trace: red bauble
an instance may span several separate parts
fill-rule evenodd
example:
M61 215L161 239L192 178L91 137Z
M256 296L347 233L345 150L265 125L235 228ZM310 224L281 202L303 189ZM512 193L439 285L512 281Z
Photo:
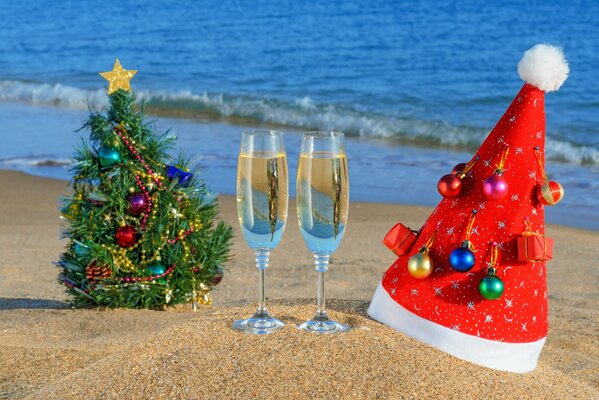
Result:
M223 268L220 266L216 266L216 273L212 279L211 282L212 286L216 286L217 285L222 281L224 273Z
M440 179L438 183L438 190L441 195L446 198L455 198L460 194L462 186L462 180L455 175L451 174L447 174Z
M554 181L546 181L537 186L537 197L540 203L547 206L555 205L560 202L564 195L564 190L562 186L558 182Z
M460 173L466 169L467 165L467 163L458 163L452 170L452 174L456 175Z
M124 226L118 228L115 235L115 239L118 245L122 247L127 248L132 246L136 244L138 240L137 234L134 228L130 226Z

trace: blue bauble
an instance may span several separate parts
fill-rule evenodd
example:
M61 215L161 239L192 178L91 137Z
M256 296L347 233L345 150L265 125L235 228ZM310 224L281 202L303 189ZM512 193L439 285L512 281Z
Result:
M449 261L452 268L459 272L466 272L470 271L473 267L475 263L475 257L473 253L469 248L465 247L461 247L454 250L450 253Z
M167 177L171 180L177 179L180 186L186 187L190 184L193 174L189 172L186 172L174 166L167 166L166 169Z
M165 273L166 269L164 265L157 263L156 263L147 267L147 271L152 275L160 275L164 273Z
M103 167L110 167L117 164L121 161L121 157L120 153L116 149L109 147L102 147L99 152L98 155L100 163Z
M89 255L90 251L90 249L86 246L82 245L79 243L75 242L73 248L73 249L75 253L78 257L85 257Z

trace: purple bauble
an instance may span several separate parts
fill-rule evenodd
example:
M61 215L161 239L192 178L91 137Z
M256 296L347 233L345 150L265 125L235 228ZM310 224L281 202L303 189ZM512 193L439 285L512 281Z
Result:
M145 211L147 204L144 195L140 194L133 194L128 197L129 207L129 212L134 215L139 215Z
M494 173L494 174L485 180L483 184L483 190L484 194L488 200L499 200L503 198L507 195L508 191L508 184L504 177L498 173Z

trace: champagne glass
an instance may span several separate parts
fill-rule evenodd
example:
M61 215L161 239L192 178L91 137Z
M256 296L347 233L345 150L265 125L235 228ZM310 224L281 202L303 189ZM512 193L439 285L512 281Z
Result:
M326 310L324 283L324 275L328 268L330 256L337 249L344 235L347 220L349 197L349 186L347 160L345 152L344 134L340 132L308 132L303 135L299 160L297 180L297 210L301 233L309 250L313 253L318 274L317 295L318 309L313 319L302 324L298 328L309 332L329 334L350 330L348 326L332 320L328 316Z
M265 301L265 272L268 266L270 253L280 242L285 228L288 210L288 184L287 161L281 132L268 130L243 131L238 164L237 189L237 207L239 221L243 235L249 247L254 250L256 266L259 270L259 299L256 313L249 318L236 321L233 325L234 329L247 333L258 334L272 333L282 327L284 323L269 313Z

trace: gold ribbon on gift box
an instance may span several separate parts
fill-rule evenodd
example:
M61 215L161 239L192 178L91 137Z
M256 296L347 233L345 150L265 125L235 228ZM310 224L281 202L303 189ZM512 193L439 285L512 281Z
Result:
M522 234L522 236L527 237L535 236L543 238L543 259L533 259L529 257L528 240L524 241L525 256L528 261L533 262L539 262L547 260L547 240L545 236L537 232L532 232L532 226L529 220L525 218L526 230Z

